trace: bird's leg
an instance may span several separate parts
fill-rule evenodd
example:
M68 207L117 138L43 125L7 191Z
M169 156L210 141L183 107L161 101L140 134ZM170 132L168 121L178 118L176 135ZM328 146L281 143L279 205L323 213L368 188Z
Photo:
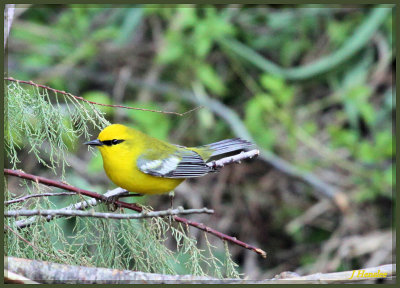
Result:
M174 190L173 190L169 192L170 204L170 208L172 211L173 207L173 199L175 195L175 194ZM174 216L170 215L168 217L170 225L172 221L172 217Z
M111 199L113 200L107 199L105 202L106 205L108 210L112 212L116 211L118 208L118 207L115 203L116 199Z
M173 199L175 195L175 194L174 190L173 190L169 192L170 202L170 208L173 209Z
M105 201L105 203L107 206L108 210L112 212L116 211L118 207L117 206L115 203L121 196L122 195L124 195L130 192L126 191L125 191L121 193L120 194L108 196Z

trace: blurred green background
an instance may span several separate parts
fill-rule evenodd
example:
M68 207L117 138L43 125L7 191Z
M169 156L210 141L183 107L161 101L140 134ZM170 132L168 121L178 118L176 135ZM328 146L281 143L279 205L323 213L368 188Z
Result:
M166 114L100 107L110 122L129 125L160 139L187 146L196 146L236 136L244 129L253 137L258 147L274 154L304 172L311 172L319 179L345 194L349 207L344 212L316 192L316 188L277 169L263 158L225 167L220 173L185 182L176 191L174 206L182 205L186 208L208 207L217 210L214 216L195 216L191 218L267 251L269 258L263 259L254 253L236 246L228 245L233 258L239 265L239 271L252 279L269 278L285 270L307 273L348 270L394 262L392 244L395 173L394 119L395 115L394 44L391 9L371 6L271 5L256 6L240 5L200 6L142 5L123 7L112 5L18 5L8 41L8 76L49 86L96 102L178 112L182 113L205 103L204 107L181 117ZM82 143L88 139L66 136L68 148L65 180L72 185L102 193L114 187L104 174L100 154L90 153ZM18 167L27 172L57 178L53 172L38 163L26 146L20 150L21 162ZM169 208L168 196L151 196L139 200L159 210ZM223 243L212 235L207 239L224 253ZM206 243L203 234L192 229L200 247ZM222 113L219 104L236 114ZM94 138L100 130L91 130ZM16 185L16 180L10 180L9 185Z

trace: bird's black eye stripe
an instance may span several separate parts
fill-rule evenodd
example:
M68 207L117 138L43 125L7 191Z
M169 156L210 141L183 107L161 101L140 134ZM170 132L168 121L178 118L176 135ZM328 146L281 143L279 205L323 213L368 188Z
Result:
M112 140L106 140L102 141L103 144L107 146L110 146L118 144L126 140L118 139L114 139Z

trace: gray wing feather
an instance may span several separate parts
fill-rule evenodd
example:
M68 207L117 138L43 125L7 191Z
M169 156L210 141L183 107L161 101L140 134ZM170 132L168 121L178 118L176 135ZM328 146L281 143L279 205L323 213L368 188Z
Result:
M213 143L206 145L205 146L212 149L214 153L210 156L212 157L227 153L234 152L234 151L251 149L251 148L255 145L250 142L246 140L239 138L234 138L232 139L228 139Z
M151 160L146 158L146 155L139 157L137 161L137 165L140 171L147 174L159 177L170 178L189 178L200 177L214 170L206 165L206 164L199 154L191 150L185 149L178 149L175 153L164 159Z

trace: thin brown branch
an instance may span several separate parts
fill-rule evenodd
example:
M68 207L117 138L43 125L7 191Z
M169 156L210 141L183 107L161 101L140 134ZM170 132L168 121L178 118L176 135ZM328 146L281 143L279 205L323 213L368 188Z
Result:
M7 206L11 204L21 202L31 198L41 197L50 196L57 196L72 195L76 195L76 193L74 192L60 192L56 193L43 193L33 194L25 196L15 199L3 202Z
M145 211L138 214L120 214L114 213L92 212L88 212L77 210L66 210L62 209L46 210L29 210L25 209L4 211L4 216L7 217L32 216L36 215L41 216L60 216L69 217L73 216L84 217L100 218L105 219L116 219L120 220L127 219L139 219L155 217L161 217L175 215L179 215L200 214L204 213L209 214L213 214L214 210L205 208L199 209L183 209L183 207L178 207L177 209L173 209L157 211Z
M50 186L70 191L87 196L98 199L98 200L107 201L107 198L103 195L90 191L78 188L68 184L64 182L48 179L44 177L34 175L26 173L21 170L4 169L4 174L18 177L24 179L26 179L37 183L44 184L48 186Z
M203 224L204 223L200 223L176 216L172 217L175 221L183 223L183 224L191 226L211 234L221 239L237 245L247 249L253 251L258 254L265 258L267 257L267 253L263 250L252 245L251 245L239 240L235 237L230 236L220 232Z
M190 110L183 113L174 112L157 110L142 108L133 107L120 105L105 104L92 101L90 101L82 97L74 95L70 93L56 89L43 85L35 83L32 81L28 81L15 79L11 77L5 77L4 80L20 83L26 84L48 90L53 92L56 93L72 97L79 100L95 105L102 106L117 108L131 109L136 110L151 112L167 114L171 114L180 116L184 116L185 115L201 108L202 108L202 106L198 106Z
M41 183L46 185L55 187L63 189L69 191L71 191L103 201L107 201L108 197L94 192L78 188L62 182L52 180L42 177L26 173L20 170L3 169L6 175L14 176L33 181L37 183ZM221 239L250 250L260 255L264 258L266 258L267 253L261 249L236 239L236 237L232 237L220 232L205 225L204 224L193 221L177 216L172 216L173 220L196 228L211 234ZM138 212L142 212L142 208L136 205L120 201L116 201L113 203L119 207L130 209Z
M7 257L5 260L9 270L34 280L49 284L61 283L76 284L133 284L137 283L156 284L164 283L173 284L245 284L306 284L339 283L356 283L380 279L392 279L396 274L396 265L392 264L347 271L331 273L319 273L303 276L298 276L287 278L282 275L294 275L291 273L285 272L272 279L255 280L247 279L219 279L206 276L184 275L171 275L152 273L146 273L138 271L121 270L104 268L89 267L68 265L36 260L25 259L13 257ZM368 273L378 273L383 276L386 272L386 277L356 277L359 271L365 275L371 275Z

